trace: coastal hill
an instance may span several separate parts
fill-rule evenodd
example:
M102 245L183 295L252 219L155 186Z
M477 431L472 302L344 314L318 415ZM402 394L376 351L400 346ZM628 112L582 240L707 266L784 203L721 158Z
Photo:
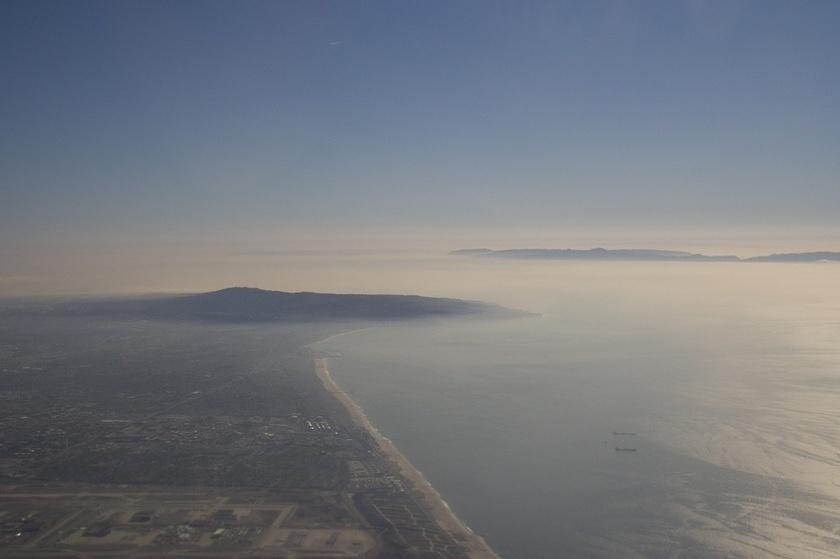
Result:
M479 316L498 317L522 316L526 313L483 302L446 298L438 298L409 295L334 294L328 293L272 291L247 287L233 287L206 293L150 297L103 299L64 302L41 311L53 314L76 316L103 316L115 318L137 318L234 322L308 321L317 320L396 320L431 317Z
M515 259L552 260L600 260L635 261L742 262L805 262L840 261L840 252L814 252L775 254L745 258L729 255L707 255L689 252L653 249L606 249L602 248L582 249L518 249L496 250L481 248L477 249L461 249L450 252L450 255Z

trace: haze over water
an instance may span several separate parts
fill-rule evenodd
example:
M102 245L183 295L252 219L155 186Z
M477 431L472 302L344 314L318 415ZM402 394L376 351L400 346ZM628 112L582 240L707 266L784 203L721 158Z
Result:
M840 446L840 318L840 266L831 264L787 265L763 264L514 262L479 259L441 260L421 277L435 278L435 291L449 283L449 294L486 299L543 313L539 318L489 322L417 323L355 332L315 345L328 354L333 377L367 410L372 420L417 465L463 518L507 558L594 557L839 557L840 471L836 449ZM384 274L411 280L396 264Z

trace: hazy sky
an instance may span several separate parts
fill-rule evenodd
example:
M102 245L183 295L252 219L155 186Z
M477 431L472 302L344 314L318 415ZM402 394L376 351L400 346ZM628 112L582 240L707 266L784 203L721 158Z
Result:
M335 244L355 231L382 228L434 231L458 228L591 228L678 227L833 228L840 217L840 2L758 1L568 2L420 1L180 2L2 1L0 5L0 231L4 244L161 240L306 237L312 231L336 231Z

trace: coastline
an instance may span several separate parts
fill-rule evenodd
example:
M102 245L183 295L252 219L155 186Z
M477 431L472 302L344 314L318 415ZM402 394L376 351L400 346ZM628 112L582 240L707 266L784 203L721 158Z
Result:
M460 519L455 514L437 491L396 447L391 440L384 436L373 426L362 408L338 386L330 374L325 357L314 357L316 374L324 386L345 408L356 425L367 431L376 442L383 454L398 466L402 475L413 484L415 488L423 494L425 507L442 529L453 534L462 534L469 558L476 559L501 559L490 547L481 536L477 535Z

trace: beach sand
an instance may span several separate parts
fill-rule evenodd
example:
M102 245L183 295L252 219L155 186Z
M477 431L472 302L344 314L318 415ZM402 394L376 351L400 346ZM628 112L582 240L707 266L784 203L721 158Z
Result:
M424 496L422 503L440 527L454 535L463 535L463 544L467 547L469 557L476 559L500 559L481 537L474 533L458 518L420 471L416 469L388 438L384 436L372 425L361 407L357 404L335 383L328 370L326 358L315 358L316 373L326 389L332 393L345 407L352 419L357 425L370 433L379 446L383 454L395 463L399 468L403 477L410 481Z

